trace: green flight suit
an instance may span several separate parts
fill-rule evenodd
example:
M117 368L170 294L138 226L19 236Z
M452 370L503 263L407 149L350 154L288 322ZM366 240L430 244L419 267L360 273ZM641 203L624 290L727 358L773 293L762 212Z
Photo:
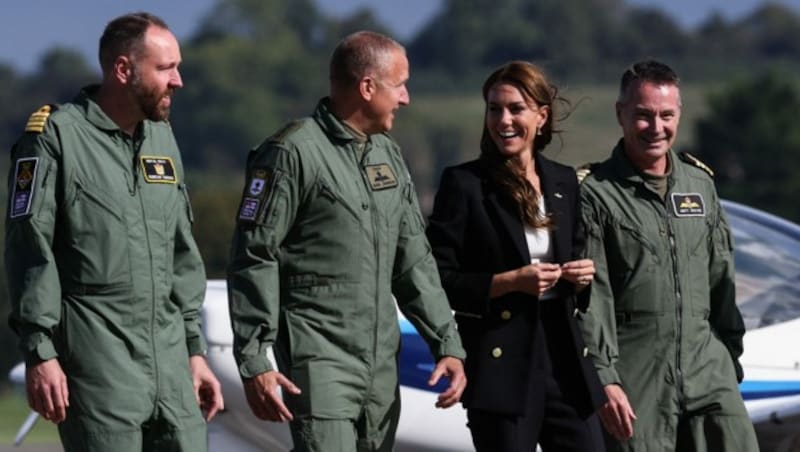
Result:
M452 356L464 359L464 354L424 231L424 222L407 168L397 145L385 134L372 135L363 144L328 110L328 100L321 100L313 116L290 124L249 154L245 187L232 247L232 259L228 273L230 310L234 334L234 352L241 376L247 378L273 369L264 352L273 345L279 369L303 390L300 396L284 396L297 421L291 425L298 450L316 450L302 420L344 420L358 427L358 450L391 450L399 409L397 357L401 343L395 302L428 343L435 358ZM320 444L321 450L355 450L355 444Z
M47 117L49 106L32 115L25 133L13 147L9 183L9 205L6 219L5 258L12 305L11 324L20 337L22 351L28 365L57 357L68 379L70 405L59 431L66 450L86 452L172 450L201 451L206 449L205 423L196 401L188 365L189 356L204 353L205 343L200 330L200 311L206 284L203 264L191 232L191 212L178 148L168 123L143 121L133 138L126 134L89 98L97 87L87 87L73 102L63 105Z
M608 451L672 451L753 452L758 450L753 427L746 412L737 384L742 377L738 358L743 351L742 340L745 329L735 301L733 246L731 234L711 177L692 156L669 153L671 173L668 177L666 199L651 189L626 158L621 140L609 159L592 167L591 172L581 183L581 225L587 232L586 257L594 259L596 274L591 289L591 307L581 318L587 345L603 384L619 384L625 392L638 419L634 423L634 435L630 441L608 441Z

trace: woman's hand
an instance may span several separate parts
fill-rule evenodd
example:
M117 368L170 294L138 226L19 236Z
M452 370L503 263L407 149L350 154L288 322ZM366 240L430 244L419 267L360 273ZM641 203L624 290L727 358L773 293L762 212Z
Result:
M594 277L595 271L594 262L590 259L581 259L564 263L561 267L561 277L574 284L579 288L587 286L591 283Z
M541 296L545 292L555 286L562 274L562 269L558 264L550 263L532 263L516 270L516 282L517 290L537 296Z

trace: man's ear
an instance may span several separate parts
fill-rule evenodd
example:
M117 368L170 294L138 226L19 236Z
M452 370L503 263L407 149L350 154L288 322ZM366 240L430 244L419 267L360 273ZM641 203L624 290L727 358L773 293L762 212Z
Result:
M363 99L367 101L371 100L375 93L377 88L377 84L375 80L371 77L365 76L359 82L359 92Z
M624 106L620 102L616 102L615 105L615 109L617 121L619 125L622 125L621 117L622 113L622 110Z
M115 60L112 67L112 73L113 77L117 79L119 83L124 84L130 83L133 77L133 67L132 62L129 57L125 56L118 56Z

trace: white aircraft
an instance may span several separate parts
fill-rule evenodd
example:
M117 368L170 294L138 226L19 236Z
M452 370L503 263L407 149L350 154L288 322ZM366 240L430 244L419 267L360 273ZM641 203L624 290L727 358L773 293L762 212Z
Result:
M746 379L740 386L747 410L755 426L762 451L787 452L800 451L800 318L800 232L800 226L761 211L728 201L723 201L734 233L737 271L737 300L748 330L744 338L745 352L741 359ZM232 354L232 336L224 281L213 280L208 282L206 299L203 310L204 329L209 346L208 361L222 384L226 409L209 424L209 445L212 452L291 451L292 443L287 425L259 420L252 415L243 394L242 386ZM459 406L444 410L434 408L437 394L443 386L428 388L427 380L433 367L433 360L426 345L409 322L398 312L402 338L400 373L402 413L397 435L396 452L473 451L464 410ZM11 380L24 385L24 370L20 364L12 373ZM35 422L36 416L33 412L20 430L19 442Z

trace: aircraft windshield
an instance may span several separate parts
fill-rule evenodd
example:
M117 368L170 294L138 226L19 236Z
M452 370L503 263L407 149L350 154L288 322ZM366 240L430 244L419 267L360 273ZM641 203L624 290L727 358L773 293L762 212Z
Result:
M737 301L747 329L753 329L788 320L800 316L800 287L796 286L800 278L800 228L796 225L734 203L724 202L734 236L736 275Z

